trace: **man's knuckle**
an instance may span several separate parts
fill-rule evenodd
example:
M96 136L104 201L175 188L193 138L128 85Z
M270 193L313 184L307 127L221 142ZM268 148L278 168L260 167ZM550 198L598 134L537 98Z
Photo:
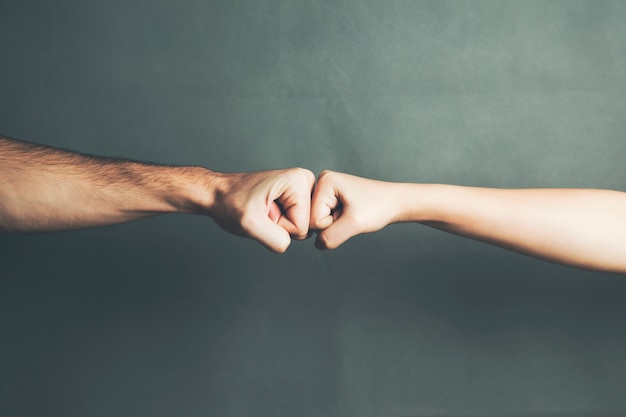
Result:
M293 178L298 180L300 181L313 182L315 178L313 173L309 170L301 167L295 167L297 168L293 168L289 171Z
M281 243L274 248L274 249L276 252L281 254L286 252L289 246L289 242L285 243Z
M247 213L244 213L240 218L239 224L242 229L242 230L249 234L256 230L258 227L258 223L259 225L258 219L254 216Z
M309 230L308 226L302 226L297 228L297 234L300 239L307 236L309 232Z

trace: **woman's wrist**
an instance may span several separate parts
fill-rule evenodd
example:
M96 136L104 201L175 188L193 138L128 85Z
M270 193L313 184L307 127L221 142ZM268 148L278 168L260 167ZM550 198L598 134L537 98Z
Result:
M396 191L397 207L397 222L437 222L442 221L441 212L442 202L445 201L446 189L447 185L433 184L405 183L401 183Z

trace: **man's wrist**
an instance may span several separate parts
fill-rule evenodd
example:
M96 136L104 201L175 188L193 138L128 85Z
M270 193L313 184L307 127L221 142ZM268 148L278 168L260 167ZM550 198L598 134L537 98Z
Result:
M214 205L217 192L220 187L222 174L207 169L202 167L193 166L173 167L174 173L170 176L171 182L170 184L171 192L166 193L166 198L175 211L179 213L210 215L212 209Z

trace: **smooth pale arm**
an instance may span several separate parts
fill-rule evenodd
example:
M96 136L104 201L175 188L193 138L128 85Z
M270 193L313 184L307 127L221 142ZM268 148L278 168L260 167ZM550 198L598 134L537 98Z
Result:
M494 244L544 259L581 268L626 273L626 193L618 191L589 189L495 189L442 185L406 184L399 187L404 189L398 221L413 221L423 223L449 232Z
M619 191L588 189L501 189L432 184L396 183L373 180L326 170L320 175L312 201L311 228L319 231L316 243L320 249L334 249L353 236L378 230L391 223L406 222L419 222L448 232L483 241L554 262L587 269L626 273L626 193Z

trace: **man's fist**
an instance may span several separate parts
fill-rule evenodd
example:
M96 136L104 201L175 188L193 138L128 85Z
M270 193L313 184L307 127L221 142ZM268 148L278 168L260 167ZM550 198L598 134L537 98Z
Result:
M398 184L367 179L346 174L330 171L323 171L320 175L312 198L310 228L319 231L316 241L316 246L320 249L334 249L355 235L377 231L394 222L399 221L398 214L398 202L401 191Z
M214 180L214 200L209 210L215 222L226 231L236 235L255 239L274 252L283 253L290 244L290 236L299 239L305 239L308 234L312 190L315 182L315 176L311 171L300 168L245 173L219 174Z

